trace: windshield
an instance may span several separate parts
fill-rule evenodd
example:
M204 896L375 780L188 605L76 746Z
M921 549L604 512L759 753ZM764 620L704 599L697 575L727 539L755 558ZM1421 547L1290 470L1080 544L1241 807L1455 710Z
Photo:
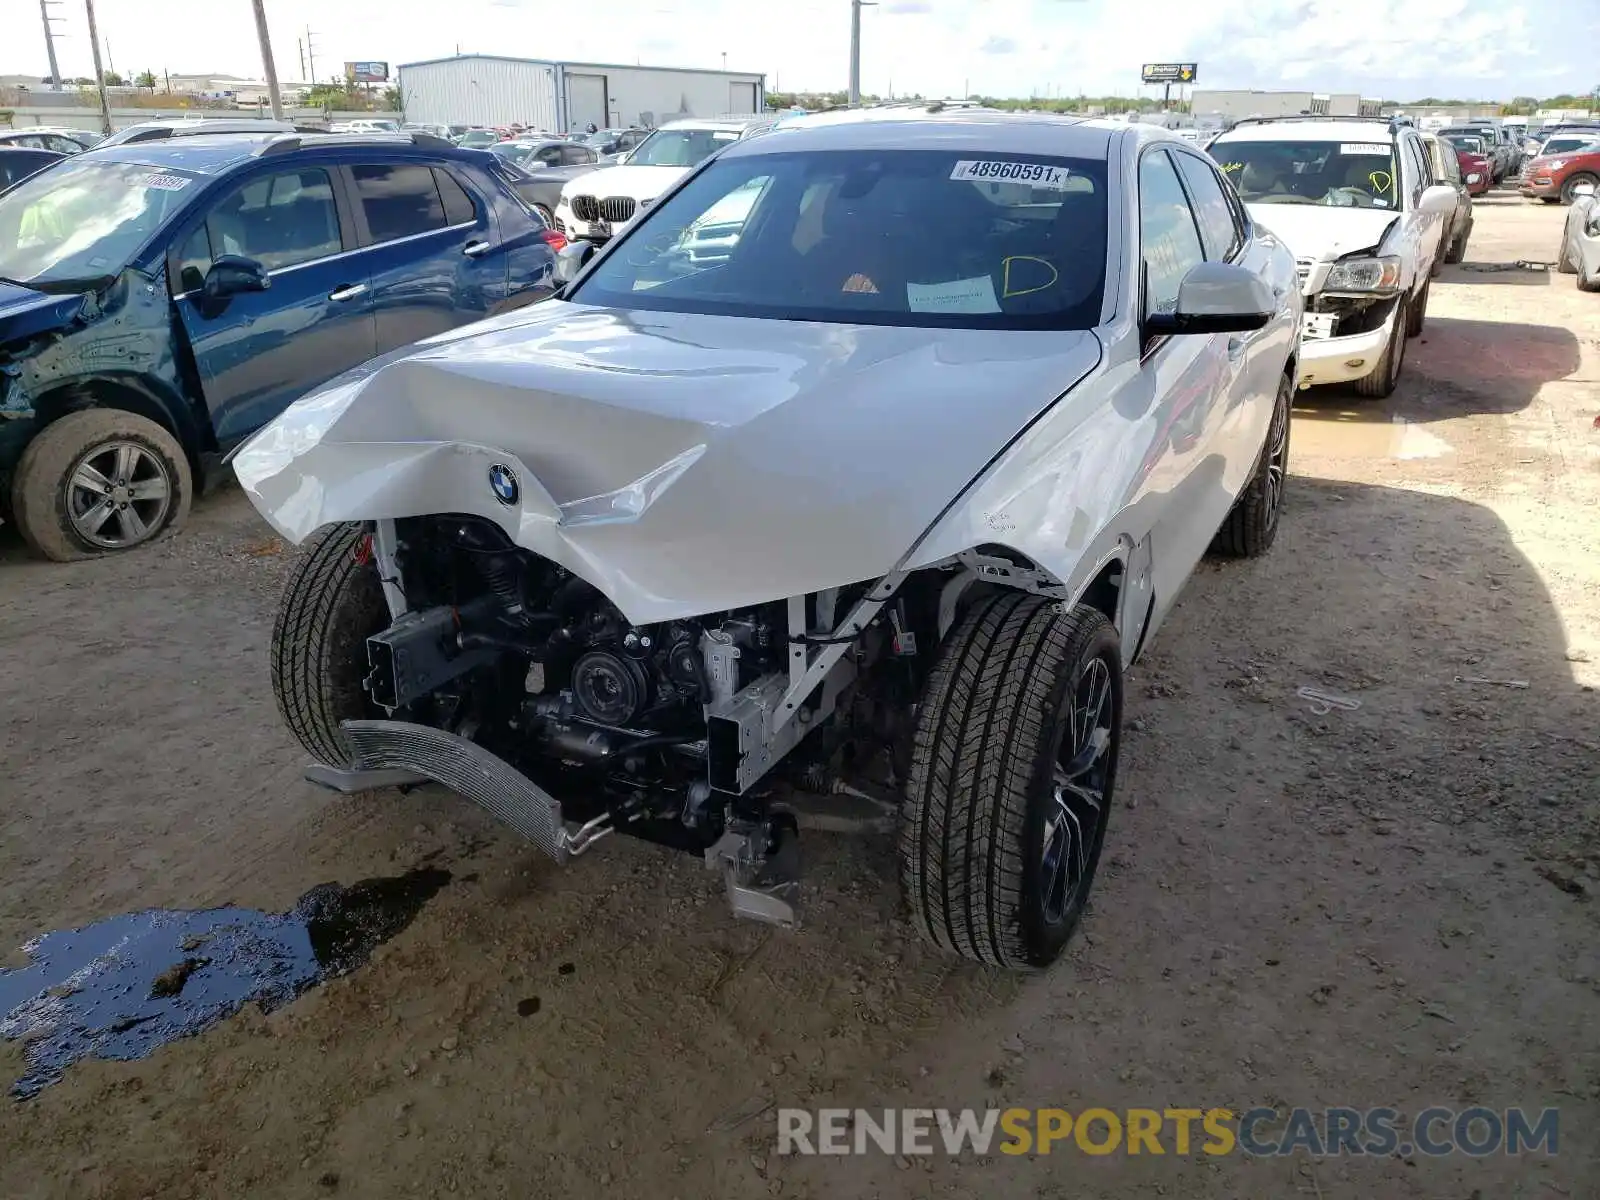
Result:
M1484 151L1482 139L1474 135L1457 135L1448 135L1444 138L1459 150L1469 153L1482 155Z
M486 147L496 144L501 140L495 132L487 130L473 130L465 134L462 138L460 144L466 148Z
M1236 141L1212 146L1211 152L1247 203L1317 205L1368 208L1398 208L1393 146L1386 142L1278 141Z
M987 158L944 151L838 151L763 155L715 161L659 206L582 282L572 299L611 307L846 323L1003 329L1086 329L1098 323L1104 286L1107 225L1104 161L1021 155Z
M734 131L684 128L658 130L652 134L633 151L628 160L628 165L649 165L679 167L689 167L697 165L716 151L738 140L739 134Z
M1597 140L1591 137L1554 136L1547 141L1540 152L1544 156L1585 151Z
M65 160L45 174L23 182L0 195L0 276L23 284L42 285L103 278L119 274L142 245L184 206L198 182L193 176L149 166L78 158Z

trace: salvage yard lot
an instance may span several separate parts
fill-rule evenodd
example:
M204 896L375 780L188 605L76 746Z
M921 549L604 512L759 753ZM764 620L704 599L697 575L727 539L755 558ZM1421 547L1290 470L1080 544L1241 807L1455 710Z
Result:
M617 837L565 872L468 805L434 791L333 799L300 781L301 758L271 705L265 654L277 592L291 557L233 487L200 501L187 531L139 555L63 566L27 562L12 538L0 542L5 807L0 812L0 945L147 907L193 909L229 903L282 912L313 886L444 867L452 881L364 965L267 1016L252 1010L135 1063L84 1061L34 1099L0 1107L0 1195L10 1197L467 1196L1192 1197L1589 1197L1600 1184L1600 518L1600 297L1577 293L1569 276L1470 267L1553 257L1564 213L1499 192L1481 200L1466 268L1446 267L1394 398L1302 393L1294 417L1291 499L1274 553L1256 564L1203 567L1128 685L1129 737L1103 874L1082 937L1049 975L1020 979L943 958L911 939L898 916L892 845L809 834L806 925L793 935L731 922L717 878L675 853ZM1481 1105L1561 1108L1559 1153L1549 1158L1322 1160L1056 1154L980 1161L779 1158L769 1106L1397 1107ZM1361 701L1319 717L1295 693L1307 684ZM3 1043L0 1067L23 1074L21 1046Z

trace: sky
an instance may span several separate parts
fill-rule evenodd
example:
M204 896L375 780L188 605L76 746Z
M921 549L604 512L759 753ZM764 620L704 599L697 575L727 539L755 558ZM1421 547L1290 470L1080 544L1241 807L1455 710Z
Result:
M884 0L863 10L863 90L878 94L1039 96L1137 94L1140 63L1194 61L1201 87L1311 90L1405 100L1426 95L1483 98L1587 92L1600 83L1600 1L1580 0L1257 0L1222 8L1192 0L1144 0L1134 6L1103 0ZM850 0L609 0L592 7L517 0L265 0L280 79L301 79L298 43L310 25L320 79L337 73L344 60L414 61L462 52L585 61L721 68L766 73L769 90L833 90L847 85ZM224 73L261 78L251 0L96 0L98 25L120 72ZM0 74L48 73L37 0L0 0ZM57 48L63 75L93 74L82 0L61 0Z

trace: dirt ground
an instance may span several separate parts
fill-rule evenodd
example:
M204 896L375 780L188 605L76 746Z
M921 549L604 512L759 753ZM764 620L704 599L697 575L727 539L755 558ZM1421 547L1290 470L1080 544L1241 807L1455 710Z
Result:
M1434 283L1428 325L1390 402L1303 393L1293 429L1292 501L1274 553L1255 565L1204 565L1130 683L1124 778L1093 910L1067 959L1048 974L1017 979L943 958L912 940L898 912L891 844L809 834L806 926L792 934L730 921L717 879L689 858L617 837L562 871L462 801L436 792L337 799L310 787L270 701L265 654L275 597L290 558L234 488L201 501L185 534L130 558L59 567L33 563L0 538L0 794L0 947L130 910L237 904L281 912L315 884L395 874L426 860L454 880L365 965L265 1017L253 1009L136 1062L84 1061L29 1102L0 1102L0 1196L19 1197L752 1197L1436 1197L1463 1200L1600 1196L1600 434L1600 300L1553 273L1450 268ZM778 1157L771 1105L1165 1107L1560 1107L1556 1157L1309 1159L1200 1155L931 1159ZM1500 194L1481 201L1468 265L1554 258L1563 211ZM1314 716L1295 691L1308 683L1360 699L1360 709ZM0 1071L22 1074L21 1047L4 1043Z

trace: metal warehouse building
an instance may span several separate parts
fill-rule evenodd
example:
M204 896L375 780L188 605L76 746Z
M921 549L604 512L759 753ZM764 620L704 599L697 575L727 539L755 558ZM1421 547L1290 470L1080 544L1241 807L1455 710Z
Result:
M765 99L764 74L706 70L548 61L481 55L467 55L400 65L397 76L405 119L410 122L494 126L516 124L558 132L587 127L652 126L680 116L715 116L761 112Z
M1276 117L1298 115L1302 113L1337 116L1379 116L1380 101L1364 99L1357 94L1331 94L1291 91L1229 90L1194 89L1191 94L1191 111L1196 114L1220 114L1226 117L1239 118L1250 116Z

